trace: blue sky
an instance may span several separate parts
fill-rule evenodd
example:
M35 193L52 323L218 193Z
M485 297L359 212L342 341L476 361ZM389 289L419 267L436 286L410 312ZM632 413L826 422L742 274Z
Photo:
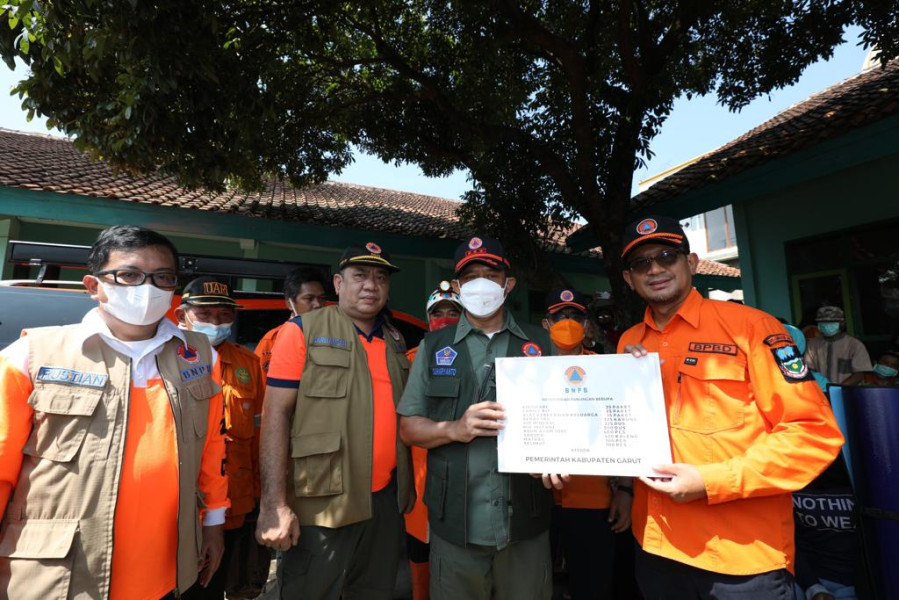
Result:
M718 105L714 95L687 100L683 98L676 101L671 115L664 124L660 135L653 140L651 147L655 155L645 168L635 172L634 192L639 181L678 165L690 159L719 147L814 93L833 85L860 71L867 51L857 45L860 29L849 29L844 37L847 41L837 48L832 59L811 65L795 85L757 99L737 114ZM355 162L333 179L361 184L458 199L470 186L464 173L458 172L447 178L426 178L415 165L396 166L384 163L378 158L357 153ZM22 68L12 71L0 65L0 128L47 133L44 120L36 119L29 123L20 107L20 100L5 93L25 74Z

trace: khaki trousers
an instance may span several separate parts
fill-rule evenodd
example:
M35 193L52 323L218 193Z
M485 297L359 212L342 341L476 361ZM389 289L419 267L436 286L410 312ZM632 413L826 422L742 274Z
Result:
M430 590L431 600L549 600L552 595L552 569L550 553L549 536L548 531L527 540L516 542L498 551L495 547L472 545L461 547L446 541L431 532L430 553L431 573Z

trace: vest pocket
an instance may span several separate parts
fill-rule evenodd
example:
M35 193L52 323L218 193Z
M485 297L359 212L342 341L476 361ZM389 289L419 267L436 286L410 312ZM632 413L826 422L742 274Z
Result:
M350 361L350 350L328 346L309 346L307 350L307 359L316 366L314 377L304 377L301 384L307 397L324 398L346 398L349 375Z
M221 391L220 387L207 377L191 382L184 386L184 391L180 394L182 418L186 420L188 414L193 421L195 433L198 438L203 438L207 435L209 414L209 399Z
M339 431L313 434L293 435L291 441L291 455L293 459L295 495L299 497L311 497L337 495L343 493L342 471L340 450L341 442Z
M11 598L19 597L48 598L54 597L63 598L68 597L74 553L72 549L78 528L78 519L45 520L41 519L30 519L21 521L11 520L6 522L0 535L0 558L6 559L9 585L6 591Z
M73 388L39 385L34 390L27 401L34 411L32 431L23 449L24 454L57 462L68 462L73 460L81 447L88 432L92 416L96 410L104 390L100 389Z
M444 517L448 474L448 464L446 459L429 452L428 457L426 483L423 499L424 503L428 508L429 514L435 518L440 519Z
M428 418L437 422L455 420L461 381L455 377L431 377L428 381L425 393L429 400L428 407Z

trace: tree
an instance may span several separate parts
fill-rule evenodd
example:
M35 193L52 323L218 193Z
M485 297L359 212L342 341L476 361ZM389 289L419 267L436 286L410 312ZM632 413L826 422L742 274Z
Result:
M866 26L865 43L880 45L884 62L899 52L899 6L882 0L590 0L441 2L431 0L301 1L268 0L123 2L109 0L11 1L3 11L11 27L0 27L0 53L9 65L16 56L31 66L31 75L17 87L25 106L76 138L76 144L128 170L139 172L160 168L192 186L259 185L267 175L286 177L298 185L323 180L351 161L351 143L388 161L417 163L427 175L444 175L458 168L468 168L474 184L462 212L466 219L504 240L532 268L544 273L549 265L541 248L577 215L595 227L608 273L617 273L621 231L627 220L633 172L650 154L650 144L678 96L716 92L721 102L736 110L761 94L795 82L807 65L832 53L848 23ZM625 294L620 278L611 276L615 295Z

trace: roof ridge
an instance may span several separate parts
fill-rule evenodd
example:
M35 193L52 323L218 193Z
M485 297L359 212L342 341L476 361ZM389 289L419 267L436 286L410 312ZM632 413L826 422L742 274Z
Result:
M781 111L744 133L688 162L680 169L661 179L631 199L632 210L643 210L665 199L721 181L726 178L789 153L808 148L858 128L899 113L899 105L894 94L865 93L878 86L885 85L899 89L899 59L893 59L884 66L859 72L819 91Z

